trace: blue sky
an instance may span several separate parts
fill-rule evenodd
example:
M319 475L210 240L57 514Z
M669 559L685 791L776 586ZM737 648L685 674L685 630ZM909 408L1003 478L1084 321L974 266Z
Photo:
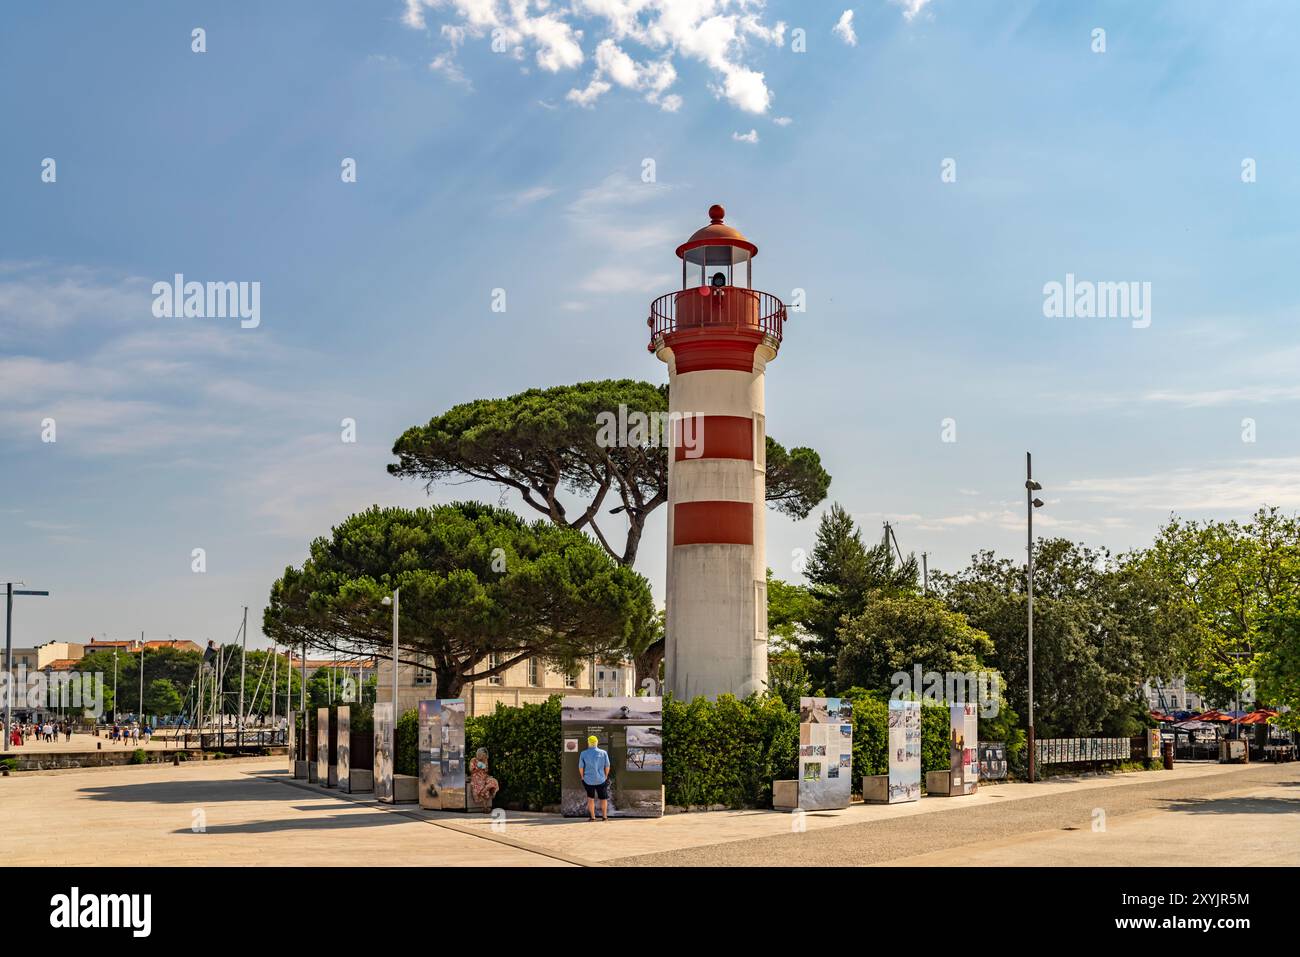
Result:
M834 477L831 493L874 535L888 518L904 547L951 571L981 546L1023 555L1023 452L1031 448L1048 505L1036 516L1040 530L1122 550L1146 543L1166 515L1244 517L1261 503L1300 507L1295 262L1300 153L1292 99L1300 73L1291 45L1300 12L1288 4L955 2L781 3L663 0L313 2L4 4L0 19L0 573L55 592L15 609L16 644L130 635L230 639L246 603L256 624L273 578L334 522L365 506L498 496L489 488L423 489L384 474L394 436L457 402L583 379L667 376L645 347L647 302L680 281L673 247L705 222L714 201L760 247L753 284L783 297L804 288L809 309L792 317L767 381L768 431L782 443L815 446ZM179 273L192 280L261 282L261 323L153 317L151 284ZM1151 320L1045 318L1043 286L1069 274L1091 281L1151 283ZM769 516L768 564L789 579L796 549L810 549L816 523ZM662 594L664 515L651 522L638 565ZM357 443L340 442L342 418L357 420ZM192 548L206 549L207 573L191 572ZM341 182L343 158L357 160L357 183ZM57 442L41 442L43 419L56 420ZM193 29L206 31L206 53L191 51ZM491 311L494 288L506 290L506 312ZM42 182L44 159L55 159L56 181Z

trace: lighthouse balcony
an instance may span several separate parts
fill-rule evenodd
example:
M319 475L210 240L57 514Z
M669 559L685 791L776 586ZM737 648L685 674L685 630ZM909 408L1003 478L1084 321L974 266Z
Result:
M666 338L704 337L717 334L748 333L756 334L775 351L780 345L786 310L784 303L771 294L747 288L723 285L694 287L660 296L651 303L648 324L650 328L649 352L658 352L666 343Z

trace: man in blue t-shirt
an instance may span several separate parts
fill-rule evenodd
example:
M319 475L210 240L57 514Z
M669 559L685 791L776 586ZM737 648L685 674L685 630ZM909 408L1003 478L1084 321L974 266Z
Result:
M607 752L598 747L598 738L592 734L587 740L588 748L579 755L579 769L588 798L589 821L595 821L595 800L600 798L602 820L608 821L608 779L610 768L610 760Z

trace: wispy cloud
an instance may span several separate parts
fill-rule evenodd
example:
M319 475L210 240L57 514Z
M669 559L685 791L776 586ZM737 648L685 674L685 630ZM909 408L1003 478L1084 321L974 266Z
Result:
M893 4L902 8L903 15L906 20L910 21L916 18L929 4L931 0L890 0Z
M847 45L853 47L857 46L857 36L853 26L854 12L851 8L844 11L832 29L833 33Z
M1065 483L1061 490L1064 497L1102 504L1121 510L1152 510L1160 512L1249 512L1265 504L1291 509L1300 508L1300 457L1244 458L1240 460L1222 461L1203 466L1173 468L1120 476L1073 480Z
M201 319L159 319L152 316L150 282L141 279L100 275L78 267L30 266L0 270L0 296L6 329L14 334L0 363L0 441L29 449L40 446L44 420L53 419L57 446L78 455L105 456L167 450L170 454L207 443L232 444L293 419L309 395L266 384L277 376L260 374L311 360L307 350L283 348L267 329L243 330L235 323ZM229 409L241 406L258 411L249 424L235 424L228 418Z

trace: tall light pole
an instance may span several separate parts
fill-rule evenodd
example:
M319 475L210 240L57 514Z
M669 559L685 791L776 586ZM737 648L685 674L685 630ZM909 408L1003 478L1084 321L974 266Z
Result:
M137 719L137 725L142 729L144 724L143 720L144 716L143 709L144 672L145 644L144 646L145 633L142 631L141 635L139 667L140 668L139 683L139 709Z
M114 678L113 679L113 700L112 723L116 724L117 683L117 665L118 649L114 645L113 652Z
M271 722L272 742L274 742L276 722L276 700L278 696L278 650L274 641L271 650L273 673L270 691L271 707Z
M246 663L247 624L247 606L243 608L243 620L241 628L241 659L239 705L239 711L237 731L237 746L242 747L244 726L244 706Z
M1029 782L1036 782L1036 757L1034 704L1033 633L1033 576L1034 572L1032 523L1034 509L1042 507L1044 503L1034 496L1033 492L1042 490L1042 485L1032 479L1032 456L1028 451L1026 457L1027 539L1028 653L1028 762Z
M381 601L385 605L391 605L393 610L392 673L392 700L394 729L398 718L398 674L399 607L400 593L400 588L395 588L391 597L386 597Z
M12 616L14 596L48 596L50 592L43 590L16 590L14 584L25 584L25 582L6 582L6 618L5 651L6 686L5 693L4 751L8 752L11 747L12 721L12 703L15 693L12 657Z

